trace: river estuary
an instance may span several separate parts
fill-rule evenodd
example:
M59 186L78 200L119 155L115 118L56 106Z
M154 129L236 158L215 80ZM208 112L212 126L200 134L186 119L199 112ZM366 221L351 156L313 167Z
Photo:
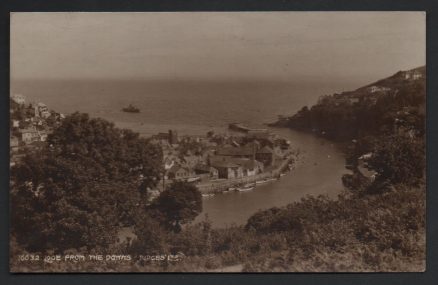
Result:
M274 132L290 140L293 148L298 148L301 152L299 161L297 162L293 171L289 172L279 180L257 186L253 191L245 192L232 192L224 194L220 194L207 198L203 198L203 213L198 217L196 221L202 221L206 215L215 228L233 224L239 225L245 224L248 218L258 210L279 206L283 206L299 200L307 195L327 195L330 197L336 197L343 189L341 176L349 171L345 167L344 155L334 144L324 139L313 135L286 129L273 129Z

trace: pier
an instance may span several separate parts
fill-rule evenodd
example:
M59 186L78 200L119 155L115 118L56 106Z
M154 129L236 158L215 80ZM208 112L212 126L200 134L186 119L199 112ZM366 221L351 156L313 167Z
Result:
M232 123L227 127L231 130L246 133L253 133L262 132L266 132L269 130L265 129L262 129L250 128L242 124L238 123Z

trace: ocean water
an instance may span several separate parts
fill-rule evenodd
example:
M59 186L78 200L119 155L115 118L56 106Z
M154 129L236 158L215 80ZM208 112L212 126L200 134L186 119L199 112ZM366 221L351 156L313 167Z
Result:
M325 94L330 94L348 87L346 83L336 82L306 82L236 81L210 81L206 82L188 81L162 81L120 80L28 80L11 82L11 94L23 94L29 102L42 102L46 104L52 109L65 113L70 113L76 111L84 112L113 121L120 127L133 129L145 135L149 135L172 128L184 134L203 134L211 129L222 129L232 122L240 122L255 126L259 126L269 122L275 121L278 115L286 115L295 113L301 106L314 104L319 96ZM121 109L131 103L142 110L137 114L121 112Z
M44 102L52 109L68 114L76 111L88 113L92 116L104 118L113 122L119 127L128 128L147 136L174 128L179 134L202 135L211 130L218 132L226 132L228 123L240 122L253 127L260 127L267 123L275 121L278 115L291 115L305 105L313 105L319 96L350 89L361 86L353 82L348 85L340 82L249 82L143 81L92 81L82 80L60 81L12 81L11 94L23 94L29 102ZM278 181L257 187L251 192L219 194L213 197L204 199L204 209L197 221L204 219L206 214L215 227L233 224L244 224L248 218L258 210L287 204L299 200L307 195L326 195L334 197L343 190L341 179L342 174L346 173L343 154L330 142L312 135L285 129L271 129L275 132L289 139L293 147L299 149L303 155L295 170ZM142 110L139 114L121 112L121 108L131 103Z

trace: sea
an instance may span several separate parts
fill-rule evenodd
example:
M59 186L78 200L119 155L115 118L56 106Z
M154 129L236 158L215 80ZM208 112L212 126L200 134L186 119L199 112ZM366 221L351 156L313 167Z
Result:
M266 127L267 123L273 122L281 115L285 116L293 114L304 106L312 106L320 96L353 89L361 86L359 82L297 80L288 82L282 81L232 80L220 81L172 80L17 80L11 82L11 94L22 94L29 103L43 102L51 109L66 114L77 112L87 113L93 117L100 117L111 121L118 127L131 129L146 137L172 129L177 131L179 135L204 135L209 131L220 133L228 133L228 123L242 123L251 127ZM293 148L300 150L301 158L293 170L279 180L258 186L253 191L222 194L203 199L203 212L195 221L207 219L216 227L231 225L243 225L252 214L259 210L283 206L297 201L309 195L327 195L334 198L343 191L341 176L349 171L345 169L344 154L335 144L315 135L286 129L271 129L271 131L289 139ZM130 104L139 108L141 113L126 113L121 110Z

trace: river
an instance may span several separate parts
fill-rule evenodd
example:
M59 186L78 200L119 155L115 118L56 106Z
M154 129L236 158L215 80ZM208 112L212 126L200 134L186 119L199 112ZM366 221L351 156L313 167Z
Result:
M218 227L234 224L238 225L245 224L248 218L258 210L267 208L283 206L295 201L298 201L307 195L327 195L334 198L342 192L343 188L341 180L341 176L346 173L344 155L336 145L324 139L311 134L285 129L273 129L272 131L290 140L293 148L297 148L301 151L300 158L293 171L289 172L278 181L274 181L268 184L258 185L253 191L243 192L232 192L224 194L220 194L207 198L203 198L203 211L201 215L197 217L196 221L201 221L205 219L206 214L213 226Z

